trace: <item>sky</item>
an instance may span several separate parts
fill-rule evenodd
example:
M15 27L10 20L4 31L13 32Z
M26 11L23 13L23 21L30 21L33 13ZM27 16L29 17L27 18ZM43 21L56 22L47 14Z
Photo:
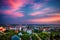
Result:
M0 24L60 24L60 0L0 0Z

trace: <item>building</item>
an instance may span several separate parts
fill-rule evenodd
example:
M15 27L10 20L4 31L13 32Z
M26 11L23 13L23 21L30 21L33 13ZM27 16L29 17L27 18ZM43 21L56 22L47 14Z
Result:
M5 28L1 26L0 28L0 32L2 32L6 31L6 28Z

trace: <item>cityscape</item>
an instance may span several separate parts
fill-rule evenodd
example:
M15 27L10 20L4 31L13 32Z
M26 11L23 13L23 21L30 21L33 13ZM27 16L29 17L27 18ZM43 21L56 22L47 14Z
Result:
M0 27L0 40L60 40L60 24L13 24L7 25L1 24Z
M0 40L60 40L60 0L0 0Z

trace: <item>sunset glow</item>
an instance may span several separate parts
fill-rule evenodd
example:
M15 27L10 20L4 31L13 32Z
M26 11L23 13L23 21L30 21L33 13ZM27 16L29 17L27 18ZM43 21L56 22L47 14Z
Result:
M0 24L1 22L3 24L4 23L8 24L7 23L11 24L12 22L15 23L28 23L26 24L31 23L36 23L37 25L37 23L41 24L41 23L45 24L45 23L49 24L53 24L51 23L55 24L53 23L60 24L60 7L59 6L60 2L57 0L1 0L1 6L0 13L2 22L1 20ZM8 21L7 22L7 20L8 20ZM59 22L58 23L58 21L59 21Z

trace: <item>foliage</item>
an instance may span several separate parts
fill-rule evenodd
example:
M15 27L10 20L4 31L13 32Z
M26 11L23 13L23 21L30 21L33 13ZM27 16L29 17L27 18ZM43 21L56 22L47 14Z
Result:
M21 31L19 31L23 34L27 34L27 32Z
M57 35L59 35L60 34L60 32L51 32L50 37L51 40L53 40L59 37ZM57 37L56 36L57 36ZM56 37L56 38L55 37Z
M11 36L16 35L14 34L18 34L16 33L12 30L9 30L4 33L0 34L0 40L10 40L11 38Z
M22 40L30 40L30 35L26 34L24 34L21 36Z
M34 29L33 32L38 33L43 32L40 30Z
M58 39L56 40L60 39L58 37L60 33L59 31L53 31L49 34L48 32L42 32L38 30L33 30L34 33L38 34L38 35L42 40L46 40L46 38L50 37L50 40ZM13 30L7 30L3 33L0 33L0 40L11 40L11 36L16 35L18 34ZM22 34L22 36L19 36L23 39L21 40L30 40L30 36L32 39L33 40L38 40L38 37L34 34L29 35L27 32L21 31L20 31Z
M48 37L49 37L49 34L46 32L42 32L38 34L41 39L44 40Z
M32 34L32 40L38 40L37 36L34 34Z

